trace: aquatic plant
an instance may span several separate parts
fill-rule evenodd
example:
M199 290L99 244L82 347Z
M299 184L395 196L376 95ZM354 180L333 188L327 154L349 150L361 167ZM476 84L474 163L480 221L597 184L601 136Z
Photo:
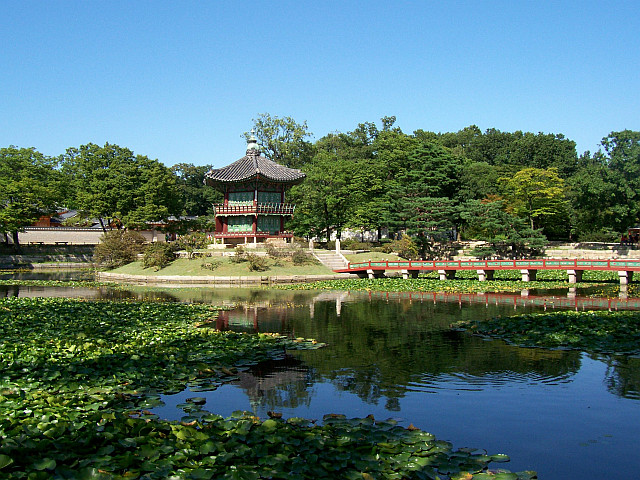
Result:
M216 331L214 323L218 310L212 306L170 303L125 302L95 302L61 299L0 298L0 477L10 479L90 479L169 478L173 479L342 478L350 479L395 478L535 478L534 472L488 471L488 463L508 461L507 455L490 455L471 449L452 450L451 445L415 428L401 428L392 421L376 421L371 418L349 420L340 415L326 415L321 426L296 417L285 420L274 414L265 421L242 411L227 419L203 410L206 398L190 398L189 417L178 423L161 420L149 410L161 403L159 395L180 392L188 386L208 391L233 378L239 370L264 359L280 357L289 349L321 347L315 341L269 334L242 334Z

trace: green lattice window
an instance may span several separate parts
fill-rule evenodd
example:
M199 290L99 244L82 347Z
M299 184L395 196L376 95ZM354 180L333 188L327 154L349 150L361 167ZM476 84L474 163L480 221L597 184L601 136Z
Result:
M250 216L229 216L228 219L228 232L251 232L253 225L253 218Z
M280 204L282 199L280 192L264 192L258 191L258 203L271 203Z
M280 231L280 216L259 216L257 220L257 230L260 232L276 233L276 232Z
M241 192L229 192L229 205L240 206L252 205L254 198L254 191L243 191Z

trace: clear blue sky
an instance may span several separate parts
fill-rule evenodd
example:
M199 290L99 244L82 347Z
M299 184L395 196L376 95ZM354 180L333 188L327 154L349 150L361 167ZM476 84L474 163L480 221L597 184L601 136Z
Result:
M69 147L90 143L115 143L170 165L181 162L224 166L244 155L245 143L241 136L261 112L307 122L315 140L333 131L352 131L359 123L394 114L402 130L457 131L469 125L503 130L560 133L577 142L578 152L597 150L601 138L610 132L625 129L640 130L640 10L634 1L388 1L139 1L3 0L0 4L0 146L34 147L47 155L59 155Z

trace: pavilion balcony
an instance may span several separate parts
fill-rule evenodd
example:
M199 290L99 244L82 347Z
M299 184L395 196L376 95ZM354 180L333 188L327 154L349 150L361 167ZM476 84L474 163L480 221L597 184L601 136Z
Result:
M296 205L284 203L259 203L253 202L252 204L244 205L218 204L214 204L214 210L215 216L244 215L260 214L267 215L293 215Z
M290 232L277 232L273 233L269 232L257 232L248 231L244 232L215 232L213 237L217 239L238 238L293 238L294 234Z

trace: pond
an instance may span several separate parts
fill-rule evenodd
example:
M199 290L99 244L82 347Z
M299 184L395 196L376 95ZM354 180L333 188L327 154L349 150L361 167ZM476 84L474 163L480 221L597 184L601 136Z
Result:
M634 308L638 299L596 300L566 291L471 295L443 294L372 294L351 292L287 291L212 288L152 289L142 287L89 289L42 287L0 287L0 296L81 296L104 299L136 299L224 304L231 308L218 318L219 329L280 332L298 337L313 338L328 344L325 348L287 355L282 359L238 372L238 379L211 392L188 391L164 397L165 406L154 410L164 418L179 419L184 413L176 406L193 396L206 397L205 409L228 417L234 410L248 410L264 418L268 411L282 412L284 417L322 418L325 413L343 413L350 417L373 415L378 419L395 418L404 426L411 424L452 442L455 447L482 447L490 453L507 453L512 461L504 466L512 471L536 469L541 479L592 478L616 478L639 469L637 447L640 443L640 358L588 354L576 351L523 348L450 330L450 324L464 319L480 319L557 308L584 309L598 304L607 308Z

